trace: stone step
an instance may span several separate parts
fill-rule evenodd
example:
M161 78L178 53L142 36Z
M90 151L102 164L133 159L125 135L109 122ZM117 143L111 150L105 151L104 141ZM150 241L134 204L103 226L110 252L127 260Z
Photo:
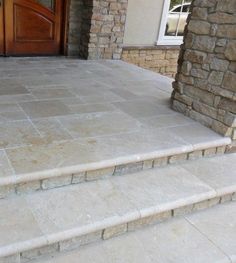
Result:
M92 182L22 195L0 200L0 262L22 263L43 255L66 251L100 240L108 239L114 236L135 230L139 228L198 210L236 199L236 154L228 154L221 156L190 161L186 163L159 168L119 177L113 177L106 180Z
M93 262L100 263L108 262L110 263L123 262L130 263L137 262L154 263L158 262L165 263L173 262L178 263L186 262L184 263L231 263L236 261L236 245L235 241L236 225L236 202L231 202L220 206L214 207L204 211L199 211L193 214L178 218L159 224L109 240L92 244L86 247L82 247L73 251L64 252L59 255L55 255L50 257L46 257L32 262L37 263L79 263L77 262L89 263Z
M224 153L226 149L231 143L231 138L223 137L197 123L192 123L191 125L177 127L172 134L165 130L144 131L130 134L124 134L114 137L96 138L95 142L83 140L79 141L76 140L62 144L56 144L33 146L28 146L22 151L14 153L13 163L16 173L6 176L0 176L0 199L11 195L43 190L90 181L96 180L114 175L122 175L158 167L202 157L207 157ZM43 169L50 166L55 168ZM28 172L21 173L17 171L28 171ZM48 158L46 160L44 152Z

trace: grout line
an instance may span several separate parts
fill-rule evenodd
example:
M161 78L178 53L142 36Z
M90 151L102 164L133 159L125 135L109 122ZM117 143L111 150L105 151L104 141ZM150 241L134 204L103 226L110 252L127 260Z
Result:
M192 221L188 219L186 215L184 215L183 218L195 229L203 236L218 249L228 258L231 263L233 263L230 257L231 256L228 256L226 252L217 244L206 235L208 234L206 234L199 229L195 224L191 222ZM216 206L212 207L209 209L216 207ZM205 210L206 212L206 209L202 210L204 211Z

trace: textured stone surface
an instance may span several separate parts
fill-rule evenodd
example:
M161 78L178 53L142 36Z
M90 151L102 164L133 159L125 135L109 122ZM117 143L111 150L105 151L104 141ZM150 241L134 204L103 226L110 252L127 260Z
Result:
M122 56L121 59L129 63L131 63L146 69L148 69L161 74L166 75L164 76L174 77L177 71L177 62L179 54L179 49L178 47L174 48L158 47L139 47L141 48L135 47L124 47L122 52Z
M193 10L189 18L182 50L179 61L178 72L175 83L173 84L174 90L172 96L172 100L173 108L196 120L218 132L235 140L234 133L235 127L231 124L236 120L235 97L235 84L236 78L235 71L235 67L232 66L235 60L236 49L235 34L236 16L234 11L235 7L234 1L205 1L193 0ZM227 115L231 114L231 120L229 123ZM187 64L189 70L185 69Z

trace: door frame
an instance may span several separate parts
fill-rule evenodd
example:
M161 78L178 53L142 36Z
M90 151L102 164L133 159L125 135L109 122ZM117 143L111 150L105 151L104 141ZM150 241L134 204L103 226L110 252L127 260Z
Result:
M62 13L61 30L60 51L60 55L64 56L68 55L68 40L69 24L70 6L71 0L64 0L62 4ZM6 43L5 24L5 15L6 17L5 10L6 0L0 0L0 55L6 56Z
M5 21L4 16L4 0L0 0L0 55L4 55L5 51L5 34L4 19Z

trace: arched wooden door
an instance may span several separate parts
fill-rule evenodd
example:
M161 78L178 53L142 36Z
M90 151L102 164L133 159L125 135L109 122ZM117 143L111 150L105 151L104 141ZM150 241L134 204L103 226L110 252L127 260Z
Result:
M5 48L5 55L58 55L61 50L62 26L63 0L4 0L4 8Z

